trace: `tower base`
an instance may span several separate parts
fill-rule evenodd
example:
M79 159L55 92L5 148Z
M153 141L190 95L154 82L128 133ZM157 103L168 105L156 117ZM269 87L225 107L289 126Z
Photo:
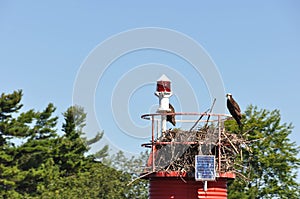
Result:
M189 178L167 177L150 177L149 180L150 185L149 190L149 198L152 199L202 199L206 198L217 199L227 199L227 178L219 178L215 181L211 181L207 182L207 189L204 188L204 182L200 181L195 181L194 178Z

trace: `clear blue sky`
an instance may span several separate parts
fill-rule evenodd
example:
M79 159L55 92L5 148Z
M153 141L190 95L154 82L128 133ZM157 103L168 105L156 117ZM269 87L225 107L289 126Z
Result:
M81 65L94 48L108 38L121 32L136 28L151 27L158 27L174 30L184 34L191 38L201 45L215 63L224 83L225 91L233 94L243 110L250 104L271 110L280 109L282 116L282 122L292 123L295 127L290 139L299 145L300 133L299 107L300 97L299 87L300 61L299 55L300 51L300 3L296 1L253 1L245 3L238 1L190 1L182 3L176 3L172 1L111 1L107 2L93 1L50 1L46 2L32 1L0 1L0 42L1 92L11 92L17 89L23 89L25 109L33 108L40 110L52 101L57 107L56 113L59 117L72 103L72 97L75 81ZM156 63L169 67L188 81L196 95L196 100L199 105L199 111L205 111L209 106L211 101L203 79L195 74L191 66L181 59L169 53L157 50L145 50L127 54L112 63L101 80L99 80L95 94L95 111L102 128L112 142L120 148L134 153L142 150L139 146L145 140L133 139L120 130L112 112L110 105L114 87L118 86L118 81L143 64ZM128 111L131 118L138 127L142 126L148 128L147 123L140 120L140 115L154 110L158 100L153 94L156 84L145 82L144 86L132 91L131 99L123 99L128 101ZM187 111L180 109L181 99L174 94L173 102L179 111ZM136 78L144 78L149 74L144 74Z

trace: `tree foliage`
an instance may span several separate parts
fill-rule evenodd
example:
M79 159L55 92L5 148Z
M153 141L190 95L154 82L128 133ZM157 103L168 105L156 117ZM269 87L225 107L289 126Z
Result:
M69 108L63 113L64 121L62 128L63 135L59 136L57 123L58 117L54 115L55 109L54 105L50 103L43 111L36 111L32 109L25 112L21 112L21 107L22 91L21 90L8 94L1 94L0 100L0 198L10 198L14 199L21 198L56 198L147 198L143 194L138 183L128 184L132 180L134 176L131 172L125 171L119 171L111 165L105 165L100 161L108 158L108 147L106 146L101 149L94 155L86 155L91 145L102 138L103 132L99 133L93 138L89 140L83 137L86 115L82 107L74 106ZM97 161L95 161L97 155Z
M237 179L230 184L229 189L229 198L290 198L300 198L300 187L296 180L297 174L296 170L299 168L300 160L296 157L300 148L296 146L296 143L290 141L289 136L292 132L293 128L291 124L282 123L280 113L278 110L270 111L263 109L259 110L256 106L249 106L243 116L243 126L240 130L235 123L231 121L226 124L228 129L234 133L242 134L250 142L249 145L250 149L244 150L239 164L243 165L244 169L238 171L248 179L241 180Z
M148 198L148 181L144 179L140 179L139 176L143 171L146 162L149 156L148 152L140 153L140 154L137 158L136 156L126 157L122 151L117 152L119 153L114 154L110 157L104 158L103 161L104 164L116 169L116 170L121 171L124 176L128 176L129 180L127 184L128 189L126 194L126 198L131 198L144 199Z

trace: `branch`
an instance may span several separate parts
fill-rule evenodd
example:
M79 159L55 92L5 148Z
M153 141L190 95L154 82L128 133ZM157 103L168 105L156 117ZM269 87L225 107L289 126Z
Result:
M223 130L222 133L227 139L231 145L235 150L237 154L239 153L235 146L234 145L224 132Z

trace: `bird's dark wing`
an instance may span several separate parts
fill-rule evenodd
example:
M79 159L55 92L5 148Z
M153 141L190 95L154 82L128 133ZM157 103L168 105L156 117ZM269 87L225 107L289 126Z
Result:
M176 124L175 115L167 115L167 121L170 122L174 127ZM169 113L175 113L175 111L174 107L170 104L169 105L170 110Z
M242 117L240 108L237 102L232 98L230 99L232 100L230 100L234 108L235 112L235 113L240 120Z
M242 117L241 116L239 105L231 98L230 101L228 98L227 103L227 107L230 113L234 119L235 119L239 126L241 126L241 121L240 121Z
M240 113L241 111L239 106L237 102L232 98L231 97L231 102L234 107L236 111Z

